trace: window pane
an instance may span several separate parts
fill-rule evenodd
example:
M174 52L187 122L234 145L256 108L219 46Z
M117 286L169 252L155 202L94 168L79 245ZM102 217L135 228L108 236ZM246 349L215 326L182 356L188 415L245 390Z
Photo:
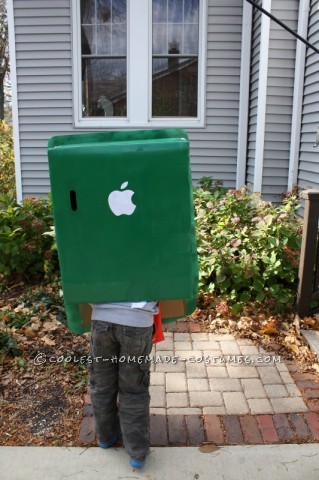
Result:
M95 27L93 26L83 25L81 31L82 53L82 55L87 55L94 54L96 53L95 32Z
M198 25L185 25L184 28L184 40L183 53L188 54L197 54L198 52L198 36L199 34L198 29Z
M126 0L95 0L95 2L82 0L82 4L81 17L91 24L82 23L82 54L114 55L125 55L126 53ZM96 19L94 16L94 4L96 7Z
M181 23L183 20L183 0L168 0L168 22L171 23Z
M95 0L81 0L81 24L91 24L95 23Z
M153 0L153 72L152 95L152 117L197 117L198 75L198 61L199 29L198 25L199 17L199 0Z
M153 3L152 7L153 19L153 23L160 23L167 22L167 0L154 0Z
M113 0L112 3L112 22L115 23L126 23L126 0Z
M174 54L182 54L183 52L183 27L182 25L178 25L174 24L176 25L168 25L168 46L167 53Z
M199 0L185 0L184 3L184 22L187 23L193 23L198 24L199 4Z
M119 24L117 25L113 25L112 34L112 54L115 55L125 55L126 53L126 25L124 24Z
M185 59L168 57L165 59L161 58L157 59L153 59L153 72L152 109L153 117L197 117L197 92L198 64L197 59L191 58Z
M110 23L111 21L111 0L96 0L96 22L97 24L101 24Z
M109 25L99 25L96 27L97 35L97 54L106 54L110 55L112 53L111 50L111 26Z
M126 14L127 0L81 0L81 18L82 26L81 30L82 44L82 116L87 117L104 116L108 117L113 116L122 117L127 115L127 90L126 53L127 37Z
M127 115L126 108L126 86L127 82L126 63L126 59L94 59L84 58L82 61L82 115L87 117L102 116L114 116L121 117Z
M154 24L153 27L153 54L167 54L168 52L168 48L167 31L166 24Z

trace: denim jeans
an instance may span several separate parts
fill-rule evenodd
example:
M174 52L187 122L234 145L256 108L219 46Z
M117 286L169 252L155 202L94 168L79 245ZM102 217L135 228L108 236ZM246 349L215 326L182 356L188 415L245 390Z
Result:
M153 327L136 327L124 326L109 322L92 320L91 333L91 358L93 362L89 364L90 378L90 391L98 438L102 441L107 441L115 434L120 431L122 432L124 447L129 456L136 459L145 458L149 451L149 407L150 399L149 390L150 362L148 358L151 352Z

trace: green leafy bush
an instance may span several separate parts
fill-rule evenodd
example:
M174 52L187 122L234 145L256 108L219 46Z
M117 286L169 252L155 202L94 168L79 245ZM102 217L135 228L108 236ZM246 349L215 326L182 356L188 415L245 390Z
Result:
M2 365L4 360L5 356L9 354L13 356L18 356L22 354L22 350L16 347L18 346L10 333L4 331L0 331L0 365Z
M279 207L265 202L257 195L249 193L246 188L239 190L227 190L205 177L200 183L200 187L195 188L194 198L197 228L197 239L200 274L200 291L220 297L222 301L218 306L222 314L239 313L246 303L252 301L264 302L279 312L294 303L297 289L298 265L302 234L301 222L295 213L298 208L297 196L287 196Z
M7 125L3 120L0 123L0 194L5 194L11 191L14 192L15 190L15 172L14 155L13 140L12 131L12 127Z
M21 328L27 323L31 320L31 315L22 311L0 311L0 321L3 321L6 325L6 326L10 328L15 327L16 329L20 329Z
M31 197L24 200L21 205L17 204L13 193L0 195L0 274L9 279L21 278L27 280L40 280L46 277L51 277L58 268L57 252L52 249L53 238L43 234L48 231L53 223L52 206L50 199L38 199Z

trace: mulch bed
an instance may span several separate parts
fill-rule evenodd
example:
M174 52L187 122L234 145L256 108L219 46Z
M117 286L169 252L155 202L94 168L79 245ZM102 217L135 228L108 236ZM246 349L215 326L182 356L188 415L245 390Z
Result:
M1 407L0 422L0 445L42 445L71 446L80 445L79 435L82 419L82 413L88 378L86 364L81 358L89 354L89 334L73 335L64 324L57 320L62 308L54 308L38 301L38 313L34 313L34 305L25 307L25 290L21 286L14 291L5 292L0 302L0 331L10 332L18 348L22 351L20 356L2 355L0 370L0 403ZM19 318L23 315L32 315L29 321L21 328L9 328L6 322L11 321L13 313ZM43 287L36 287L34 291L43 291ZM47 292L52 293L49 287Z

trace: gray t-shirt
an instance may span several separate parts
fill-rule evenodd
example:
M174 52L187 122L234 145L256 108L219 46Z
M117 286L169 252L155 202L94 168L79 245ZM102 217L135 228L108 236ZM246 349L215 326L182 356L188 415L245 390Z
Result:
M145 301L139 302L130 302L108 303L97 303L91 304L92 308L92 320L100 320L127 326L142 327L148 327L152 325L154 320L154 315L158 313L158 301L153 301L149 302Z

